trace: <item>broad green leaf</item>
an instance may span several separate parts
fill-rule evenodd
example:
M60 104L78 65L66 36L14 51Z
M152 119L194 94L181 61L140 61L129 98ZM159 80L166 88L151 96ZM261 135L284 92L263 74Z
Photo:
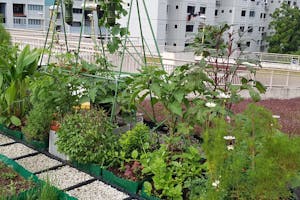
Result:
M252 87L250 90L249 88L249 93L253 101L257 102L260 101L261 98L258 92L256 92Z
M180 90L178 92L177 90L175 94L174 95L175 99L180 103L181 103L183 98L184 98L184 91Z
M256 83L255 86L260 93L265 93L266 92L266 88L261 82L257 81L254 83Z
M12 123L13 124L16 126L21 126L21 124L22 124L20 119L19 118L15 116L11 116L10 119L10 120Z
M137 150L133 150L135 151L132 151L131 156L133 159L137 159L138 158L138 154L139 154Z
M16 92L15 82L12 82L9 88L6 90L5 95L5 99L7 103L9 106L12 105L12 104L14 101L15 100L17 91Z
M169 104L169 108L171 111L172 112L180 116L182 116L182 108L180 103L176 101L173 102Z
M92 102L95 102L95 100L97 93L97 88L91 88L89 91L89 96Z

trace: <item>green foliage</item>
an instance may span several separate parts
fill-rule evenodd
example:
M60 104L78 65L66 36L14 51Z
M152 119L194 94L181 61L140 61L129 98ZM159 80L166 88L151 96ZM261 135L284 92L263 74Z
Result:
M135 152L137 153L134 153L138 155L134 156L136 160L137 159L139 155L138 154L140 154L146 150L148 150L150 146L152 143L150 129L145 125L141 123L138 123L133 129L126 132L127 133L122 134L119 140L120 145L121 149L125 154L127 158L132 157L131 155L134 151Z
M300 28L299 30L300 24L300 10L296 7L292 7L286 3L283 3L281 7L276 9L272 16L272 21L269 26L274 30L275 33L270 35L267 39L269 45L268 52L272 53L293 54L300 54Z
M22 131L25 135L26 139L33 140L43 141L47 141L51 123L53 117L53 113L54 111L44 107L44 105L40 104L36 105L33 105L35 106L31 109L27 118L26 124Z
M108 166L114 164L115 157L115 152L118 148L118 140L116 135L112 133L112 126L103 110L90 110L86 111L80 111L76 113L72 114L67 114L64 118L61 124L61 127L57 133L58 135L58 140L57 142L58 150L70 156L71 159L77 161L81 163L94 163L99 164L102 166Z
M58 191L55 187L51 185L49 181L47 181L43 186L41 189L40 196L38 199L39 200L59 200L59 196L57 191Z
M215 120L212 128L206 130L204 138L204 149L207 160L208 171L207 172L208 181L205 188L206 192L202 195L200 195L202 199L288 199L291 195L288 187L292 177L296 176L300 166L300 160L299 156L300 151L299 147L300 137L290 138L277 130L278 125L269 111L253 104L248 107L246 111L235 118L233 124L229 124L222 119ZM235 140L225 140L224 136L235 136ZM228 148L231 144L233 148Z
M145 112L145 113L153 122L157 122L154 110L154 106L158 103L162 103L164 107L167 118L162 121L169 126L171 136L175 133L178 127L184 132L188 132L195 124L203 124L206 120L208 115L214 116L218 113L226 113L222 107L218 107L211 109L204 105L209 101L214 102L212 90L208 86L212 81L203 70L203 66L189 64L191 65L185 65L178 67L170 74L163 70L152 66L143 67L140 75L130 77L127 81L128 87L125 96L130 95L127 99L130 109L136 109L136 106ZM145 111L143 107L138 105L145 100L148 95L152 106L152 113ZM191 94L195 94L192 97Z
M32 50L27 45L19 54L16 47L5 46L1 46L1 48L5 47L7 52L0 55L0 88L1 92L0 97L0 110L1 116L0 123L8 125L12 123L17 126L21 125L20 122L24 117L28 108L29 103L28 94L29 80L33 75L37 68L40 55L40 51L36 49ZM1 52L5 50L1 49Z
M127 15L127 11L123 8L123 4L122 0L111 0L108 2L105 0L100 0L98 1L99 9L97 12L102 12L102 16L98 21L98 26L101 27L103 26L110 30L110 32L112 36L111 40L108 42L107 46L109 53L113 53L118 50L120 45L121 45L121 39L124 35L128 34L128 32L127 28L119 26L121 25L117 23L116 24L116 20L122 18L120 17L125 16Z
M152 152L148 152L142 155L141 162L144 168L142 172L148 175L152 175L153 187L150 182L145 182L145 191L150 195L154 195L162 199L172 199L176 200L185 199L189 199L189 189L193 180L197 178L202 178L202 170L204 169L204 165L201 165L201 156L200 152L198 148L194 146L190 146L183 150L178 152L172 151L167 147L169 146L163 144L160 148Z
M33 106L38 105L42 106L46 109L56 114L58 118L62 118L64 114L69 112L72 110L73 106L77 106L82 101L80 100L85 94L85 92L78 94L80 89L82 85L81 79L76 76L71 74L63 73L59 67L53 67L49 66L47 71L41 72L36 72L35 75L30 82L30 90L31 92L30 101Z
M205 29L196 36L193 44L192 45L196 55L201 56L205 58L198 63L198 66L202 67L203 72L207 74L212 81L209 83L208 87L212 89L214 93L212 98L216 98L221 92L231 97L225 101L226 109L230 109L233 103L237 103L242 99L240 93L241 91L246 90L254 101L260 101L260 93L266 93L266 88L258 81L254 81L257 67L260 67L260 61L256 59L245 59L242 39L242 35L236 32L230 31L231 26L226 24L218 26L205 26ZM248 76L240 76L237 71L242 67L246 67L247 71L244 71ZM234 80L239 79L241 84L240 86L234 85ZM232 57L236 57L234 64L230 59ZM238 43L241 47L236 48Z
M1 24L1 19L2 21L1 17L1 13L0 15L0 46L2 46L4 44L10 44L11 37L9 33L5 30L4 26Z

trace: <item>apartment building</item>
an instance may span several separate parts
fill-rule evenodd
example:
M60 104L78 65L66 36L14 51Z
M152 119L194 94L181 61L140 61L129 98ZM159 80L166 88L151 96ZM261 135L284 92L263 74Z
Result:
M46 18L45 11L45 0L0 0L0 15L2 16L4 24L7 28L19 28L43 30L45 26L45 16Z
M246 47L246 51L265 51L267 47L266 36L273 31L268 27L271 20L271 15L284 1L293 6L300 6L300 0L282 1L284 0L181 0L145 0L145 6L143 5L143 1L133 1L132 10L129 27L131 38L140 38L136 40L141 44L142 36L146 44L146 50L156 52L156 45L152 35L153 33L157 41L158 47L161 52L184 52L192 41L196 33L207 25L215 25L225 23L232 25L232 29L236 34L236 41L238 38L238 32L243 35L242 40ZM53 4L55 0L0 0L0 13L4 18L5 26L9 28L24 28L42 30L46 30L49 23L50 14L49 10ZM73 23L70 25L66 25L66 32L79 33L81 26L86 35L93 34L91 29L93 22L95 35L100 32L97 26L97 12L90 10L82 11L83 0L74 0L73 15ZM61 9L58 9L57 29L62 31ZM131 0L123 0L125 9L129 12ZM128 15L118 21L123 26L127 26ZM107 31L101 27L102 34L108 35ZM145 7L150 17L151 25L148 22L148 18ZM93 0L88 0L87 4L93 3ZM84 19L82 25L82 15L84 12ZM94 21L89 20L92 14ZM138 15L138 9L140 12L140 19ZM139 30L141 25L142 31Z

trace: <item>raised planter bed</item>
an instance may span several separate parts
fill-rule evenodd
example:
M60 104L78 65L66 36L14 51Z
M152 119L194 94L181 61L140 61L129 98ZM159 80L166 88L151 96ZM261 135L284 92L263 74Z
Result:
M20 189L14 194L8 194L8 196L3 196L7 194L2 194L1 191L2 188L0 186L0 191L1 197L7 198L11 199L22 200L28 199L28 196L32 195L37 194L46 183L45 182L38 179L38 177L25 169L20 165L13 160L12 160L5 156L0 154L0 166L5 168L1 168L1 174L3 177L3 173L5 169L8 170L7 177L17 177L17 180L13 179L11 179L12 183L15 183L16 180L19 185L20 181L23 184ZM56 188L54 188L55 192L57 195L59 200L78 200L75 198L70 196L62 191L61 191ZM2 162L3 164L2 166L1 164Z
M108 170L104 169L102 169L102 176L104 180L111 184L116 185L122 188L127 191L127 192L136 194L139 190L141 187L143 183L143 181L137 181L137 182L129 180L124 179L117 176L113 173Z
M147 194L144 190L144 186L143 185L141 192L141 197L147 200L161 200L157 197L151 196Z
M85 172L93 176L94 176L98 177L102 175L102 169L99 165L95 164L89 164L91 163L86 164L83 164L76 161L72 161L72 165L78 169L80 169L80 170Z
M0 125L0 132L4 133L6 135L10 136L15 139L22 140L24 136L22 132L14 130L11 130L5 126L1 124Z

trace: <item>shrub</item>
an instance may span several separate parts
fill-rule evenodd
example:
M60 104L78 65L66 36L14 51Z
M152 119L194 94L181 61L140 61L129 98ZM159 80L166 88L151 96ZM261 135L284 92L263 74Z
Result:
M223 119L214 120L214 126L207 130L204 137L204 149L207 160L208 171L207 175L208 179L206 186L206 192L200 196L204 199L288 199L291 195L290 191L288 187L292 177L295 177L300 167L299 149L300 141L299 137L289 137L278 131L278 127L277 123L272 117L272 113L262 107L252 104L241 114L236 116L230 124Z
M121 146L121 150L125 153L126 157L130 157L131 154L134 150L138 152L138 153L142 153L144 151L149 148L149 146L153 143L152 141L149 127L148 127L142 123L138 123L132 130L130 130L123 134L119 140L120 146Z
M32 140L44 141L48 139L48 136L53 113L53 111L46 109L43 105L39 104L39 105L34 106L32 110L30 111L28 116L27 119L26 125L22 130L25 135L27 139Z
M108 166L114 163L115 157L115 152L118 147L118 141L117 136L112 133L112 129L113 127L104 111L102 110L90 110L86 111L80 111L73 114L67 114L64 118L61 124L61 127L58 132L58 140L57 142L58 150L70 156L71 159L77 161L81 163L95 163L99 164L103 166Z

